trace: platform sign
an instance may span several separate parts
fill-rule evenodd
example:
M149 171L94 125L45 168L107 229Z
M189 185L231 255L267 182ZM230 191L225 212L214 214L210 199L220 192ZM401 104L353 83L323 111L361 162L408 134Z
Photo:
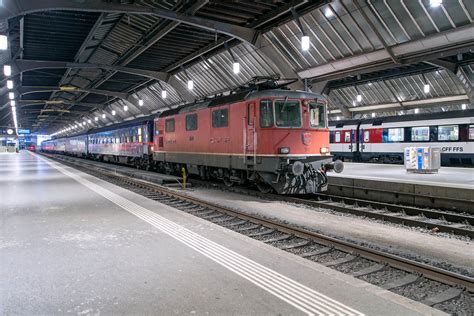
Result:
M29 129L18 129L18 134L21 135L27 135L31 134L31 130Z

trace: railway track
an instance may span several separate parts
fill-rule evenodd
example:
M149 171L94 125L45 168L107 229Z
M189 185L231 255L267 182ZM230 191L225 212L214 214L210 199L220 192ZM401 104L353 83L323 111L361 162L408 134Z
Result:
M367 281L397 293L450 313L473 313L474 278L380 251L354 244L275 220L264 218L186 195L182 192L145 181L128 177L108 170L97 167L93 169L72 160L66 160L62 159L61 162L75 168L159 202L196 216L281 249Z

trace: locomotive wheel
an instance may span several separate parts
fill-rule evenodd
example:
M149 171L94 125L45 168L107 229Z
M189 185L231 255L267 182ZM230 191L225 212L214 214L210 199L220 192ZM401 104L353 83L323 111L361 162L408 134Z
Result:
M230 181L230 179L226 177L224 177L223 180L224 184L228 187L232 187L234 184L234 182Z
M260 192L265 193L269 193L273 191L273 188L268 184L264 182L257 182L256 185Z

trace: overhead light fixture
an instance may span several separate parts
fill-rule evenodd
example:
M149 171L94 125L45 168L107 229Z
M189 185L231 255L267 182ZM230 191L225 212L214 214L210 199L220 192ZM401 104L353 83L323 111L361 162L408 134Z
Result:
M328 18L330 18L334 16L334 14L331 8L328 6L324 11L324 15Z
M97 121L100 119L97 117L95 117L94 120Z
M8 96L9 94L9 99L12 100L16 97L15 96L14 92L9 92Z
M304 51L308 51L310 47L310 40L309 36L305 35L304 34L301 38L301 49Z
M189 90L193 90L194 86L193 80L188 80L187 83L187 87Z
M373 113L371 114L372 118L375 118L376 114L377 113Z
M144 104L144 103L143 99L139 99L138 101L138 105L141 106L145 105Z
M11 106L14 107L12 106L16 106L16 101L14 100L9 101L11 102Z
M91 119L88 119L88 123L91 124L92 123Z
M419 109L417 108L415 108L414 111L415 114L418 114L419 113Z
M0 50L7 50L8 48L8 39L6 35L0 35Z
M442 4L442 0L430 0L430 2L429 2L431 7L437 7L441 5Z
M239 62L234 62L233 65L233 70L234 74L236 74L240 73L240 66Z
M85 126L86 125L86 121L83 121L82 125Z
M126 105L124 105L123 108L124 111L128 111L128 106Z
M359 93L356 97L357 102L361 102L362 100L362 95L360 94Z
M13 89L13 81L11 80L7 80L7 87L9 90Z
M113 111L111 112L114 117L116 115L116 111L115 110L111 110Z
M163 99L166 99L167 97L167 91L166 90L162 90L161 95Z
M466 104L462 104L461 107L462 110L466 110L467 106Z
M339 121L340 119L339 115L338 117L337 115L336 120Z
M102 119L105 119L106 117L106 115L104 114L102 114Z
M11 66L9 65L4 65L3 69L4 71L4 75L8 77L11 76Z
M428 84L424 84L424 93L426 93L426 94L430 92L430 85Z

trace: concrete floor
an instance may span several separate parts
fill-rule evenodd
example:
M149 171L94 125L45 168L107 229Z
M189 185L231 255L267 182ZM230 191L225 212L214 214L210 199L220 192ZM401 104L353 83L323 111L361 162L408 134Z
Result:
M80 315L135 314L156 314L273 315L277 314L292 315L318 313L385 315L402 315L442 314L436 310L311 262L199 219L77 171L26 152L0 155L0 203L2 217L0 231L0 314L76 314Z
M454 187L459 188L474 189L474 168L441 167L437 173L431 174L427 174L407 173L403 165L376 164L372 163L358 163L344 162L344 172L338 174L333 172L329 173L329 177L334 177L355 178L371 180L391 180L403 183L414 183L447 187Z

